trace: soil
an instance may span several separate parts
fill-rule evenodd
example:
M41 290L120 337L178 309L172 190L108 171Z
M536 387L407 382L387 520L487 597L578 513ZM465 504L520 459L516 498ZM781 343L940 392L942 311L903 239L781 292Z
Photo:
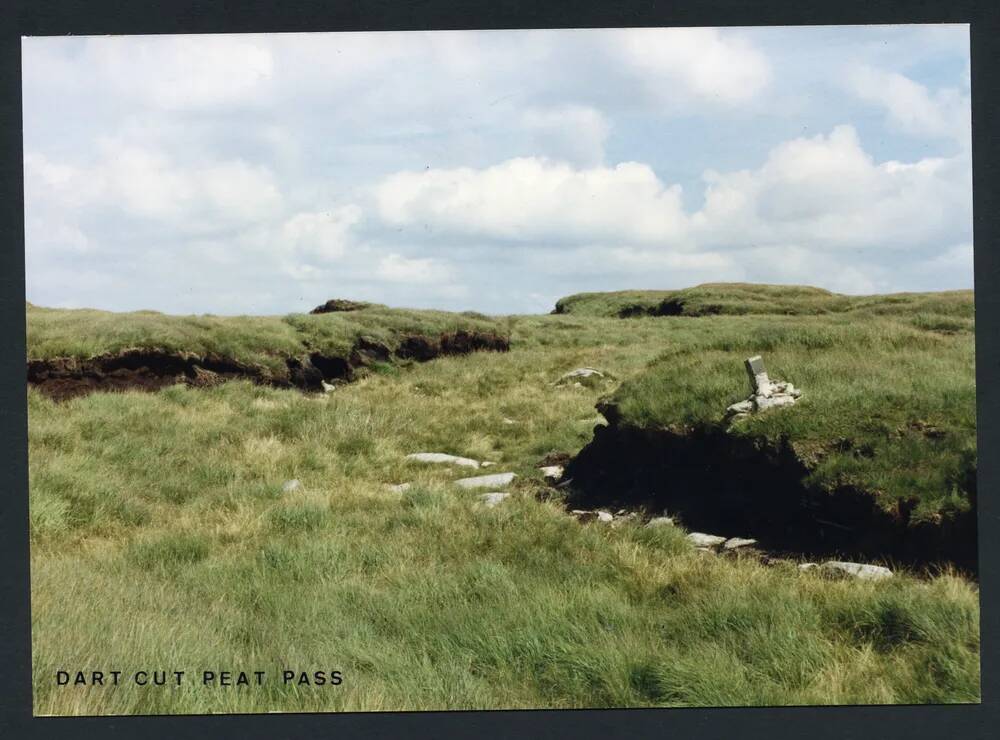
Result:
M395 352L381 343L365 338L358 339L346 356L328 355L315 351L303 356L286 358L284 367L274 370L260 365L244 363L218 355L206 355L150 349L134 349L82 359L67 357L27 361L27 382L55 400L64 400L98 391L155 390L180 383L202 388L233 379L247 379L260 384L283 388L296 388L308 392L322 392L324 382L349 382L355 379L357 371L374 363L401 360L427 361L443 355L458 355L481 350L504 351L509 350L509 340L495 333L462 331L434 337L412 335L405 338Z
M904 501L885 510L872 492L845 487L832 491L817 490L802 483L809 470L789 446L763 447L748 439L733 437L721 429L701 430L642 429L612 422L608 427L596 427L594 439L570 462L564 477L574 480L567 502L568 509L625 508L658 515L665 511L678 517L688 530L758 539L761 548L771 553L811 557L835 556L842 559L884 560L916 567L950 564L970 574L977 574L976 473L971 469L963 485L970 498L970 511L932 521L910 520L917 501Z

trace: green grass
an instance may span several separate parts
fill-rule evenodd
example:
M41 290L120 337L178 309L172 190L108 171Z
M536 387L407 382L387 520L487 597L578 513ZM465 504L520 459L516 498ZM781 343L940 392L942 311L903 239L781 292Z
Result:
M570 707L959 702L979 701L979 590L956 574L899 574L889 582L831 581L795 568L705 556L688 546L682 529L581 525L563 513L559 500L542 500L538 460L551 451L576 452L591 439L597 399L616 392L625 413L641 423L707 418L744 391L743 356L760 342L773 376L792 380L808 394L789 414L838 394L821 376L845 342L865 349L857 367L875 366L871 355L901 361L892 345L924 347L919 364L892 369L900 377L922 368L931 387L954 375L933 406L913 408L914 392L870 396L870 409L887 415L890 400L929 422L957 430L971 396L971 333L934 323L963 316L925 309L857 322L847 317L737 317L617 319L575 315L518 317L497 321L512 332L511 353L479 353L379 372L321 397L234 382L205 390L174 386L155 393L96 394L57 404L29 389L34 697L36 714L98 714ZM436 450L490 461L520 475L511 498L493 510L449 482L470 471L407 463L405 453ZM136 315L87 335L74 317L32 308L28 342L45 337L52 356L75 346L90 354L136 343L126 330ZM56 687L55 670L186 670L190 681L177 689ZM283 319L232 319L198 335L204 343L232 341L249 355L267 349L262 326L296 344L302 331ZM202 688L201 670L267 670L270 681L262 688ZM343 671L340 687L281 685L283 669ZM182 348L191 319L151 315L146 337L165 336ZM615 378L591 387L554 386L561 373L579 366L598 367ZM689 384L661 402L657 382L667 379ZM354 313L336 317L336 332L357 332ZM390 493L387 483L414 482L407 494ZM803 418L793 422L807 434L826 434ZM227 338L230 323L254 339ZM283 494L282 482L300 479L301 489ZM480 318L441 316L441 325ZM762 434L781 422L759 419ZM32 329L40 310L50 324ZM669 375L677 361L690 373Z
M685 316L728 315L818 315L842 313L914 315L924 311L968 320L972 318L972 291L952 291L932 293L906 293L870 296L847 296L808 286L731 283L709 283L690 288L670 291L642 290L575 294L561 299L556 304L556 313L598 317L619 317L623 311L640 314L655 310L665 303L672 304ZM958 326L968 326L959 320Z
M395 349L401 337L410 334L434 336L459 330L503 331L504 327L489 318L427 310L393 309L374 304L356 311L318 315L292 314L284 316L171 316L152 311L118 313L88 309L64 310L38 307L28 304L26 308L28 357L33 360L63 357L87 358L130 348L152 348L203 355L213 353L244 362L275 368L281 366L283 358L314 352L345 356L356 339L363 336Z

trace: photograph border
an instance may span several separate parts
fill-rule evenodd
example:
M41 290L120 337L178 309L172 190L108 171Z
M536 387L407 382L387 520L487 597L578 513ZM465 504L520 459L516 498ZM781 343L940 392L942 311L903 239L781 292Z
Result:
M0 322L4 351L0 357L0 436L5 442L0 474L0 623L5 640L0 640L0 737L177 737L298 737L335 734L347 737L629 737L680 734L714 737L737 731L742 739L809 736L815 740L850 737L907 738L989 738L1000 724L1000 623L1000 502L991 495L998 490L1000 462L988 452L1000 449L1000 316L997 166L1000 158L997 135L1000 43L1000 13L995 2L973 0L909 2L847 0L819 3L779 0L751 4L726 0L682 4L640 0L531 3L488 0L363 1L332 3L302 0L279 5L268 0L214 1L15 0L0 10L0 132L3 138L0 186L0 281ZM973 180L978 472L978 507L981 622L982 704L739 708L675 708L200 715L86 717L32 717L28 505L22 122L21 107L21 36L133 34L703 26L848 25L889 23L970 23L973 141Z

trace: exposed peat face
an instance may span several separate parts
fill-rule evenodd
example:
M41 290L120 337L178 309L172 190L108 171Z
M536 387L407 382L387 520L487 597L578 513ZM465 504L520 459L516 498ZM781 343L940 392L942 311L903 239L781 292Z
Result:
M910 518L917 501L903 501L885 508L871 492L848 487L825 492L804 483L809 470L789 446L765 447L719 429L680 432L666 429L643 429L614 423L596 428L594 439L569 464L564 478L572 479L568 508L628 508L677 515L687 529L755 538L768 553L884 560L917 567L950 564L971 574L977 573L976 470L969 470L963 485L971 503L970 510L938 521L914 521Z
M58 401L98 391L155 390L178 383L204 387L233 379L246 379L259 384L315 392L323 391L325 382L352 382L357 370L375 363L396 360L427 361L443 355L459 355L477 351L508 351L510 340L495 333L458 331L433 337L411 335L405 338L395 352L378 342L362 338L343 356L312 352L305 356L285 358L283 367L275 369L213 354L205 355L149 349L135 349L83 359L69 357L27 361L27 382Z

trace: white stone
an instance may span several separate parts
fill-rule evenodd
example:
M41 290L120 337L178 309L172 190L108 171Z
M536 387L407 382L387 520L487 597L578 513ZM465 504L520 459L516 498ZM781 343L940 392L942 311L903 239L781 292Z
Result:
M492 508L498 505L511 495L511 494L504 492L488 492L490 493L485 493L479 496L479 498L487 508Z
M687 535L687 540L697 547L704 547L713 548L717 547L725 542L727 538L725 537L696 532L692 532Z
M326 381L321 380L322 390L327 393L334 391L337 387L335 385L327 383Z
M480 467L484 468L494 466L498 463L491 461L484 461L480 463Z
M412 484L408 482L398 484L392 484L388 485L388 490L398 493L404 493L411 488Z
M840 573L866 580L879 580L892 577L894 573L889 569L881 566L849 562L835 561L827 561L821 566L824 571L836 574Z
M743 414L751 412L753 409L753 402L750 400L744 400L731 405L727 408L727 412L733 414Z
M287 481L283 484L281 489L283 493L288 493L293 492L301 488L301 482L297 479L293 479Z
M651 518L646 524L647 527L674 526L675 523L673 518L665 516Z
M614 520L614 516L609 512L601 510L596 512L598 522L609 523Z
M733 537L724 542L723 547L726 550L732 550L753 545L758 542L754 539Z
M502 421L504 424L511 425L516 424L515 420L504 417L503 419L502 417Z
M480 462L473 459L443 453L429 452L420 452L406 455L407 460L426 463L443 464L450 464L477 469L480 467Z
M758 395L753 399L758 411L766 409L791 405L795 403L795 398L789 395L782 395L766 396Z
M545 466L538 468L543 474L546 479L558 480L562 478L564 471L564 467L560 465L552 465L548 466Z
M798 571L804 572L812 570L818 567L818 564L811 562L807 562L798 565Z
M559 380L562 381L569 380L574 378L589 377L595 376L600 377L604 377L604 373L596 369L587 367L581 367L568 372L562 375Z
M455 484L465 489L505 487L511 483L517 474L510 472L480 476L458 479Z

